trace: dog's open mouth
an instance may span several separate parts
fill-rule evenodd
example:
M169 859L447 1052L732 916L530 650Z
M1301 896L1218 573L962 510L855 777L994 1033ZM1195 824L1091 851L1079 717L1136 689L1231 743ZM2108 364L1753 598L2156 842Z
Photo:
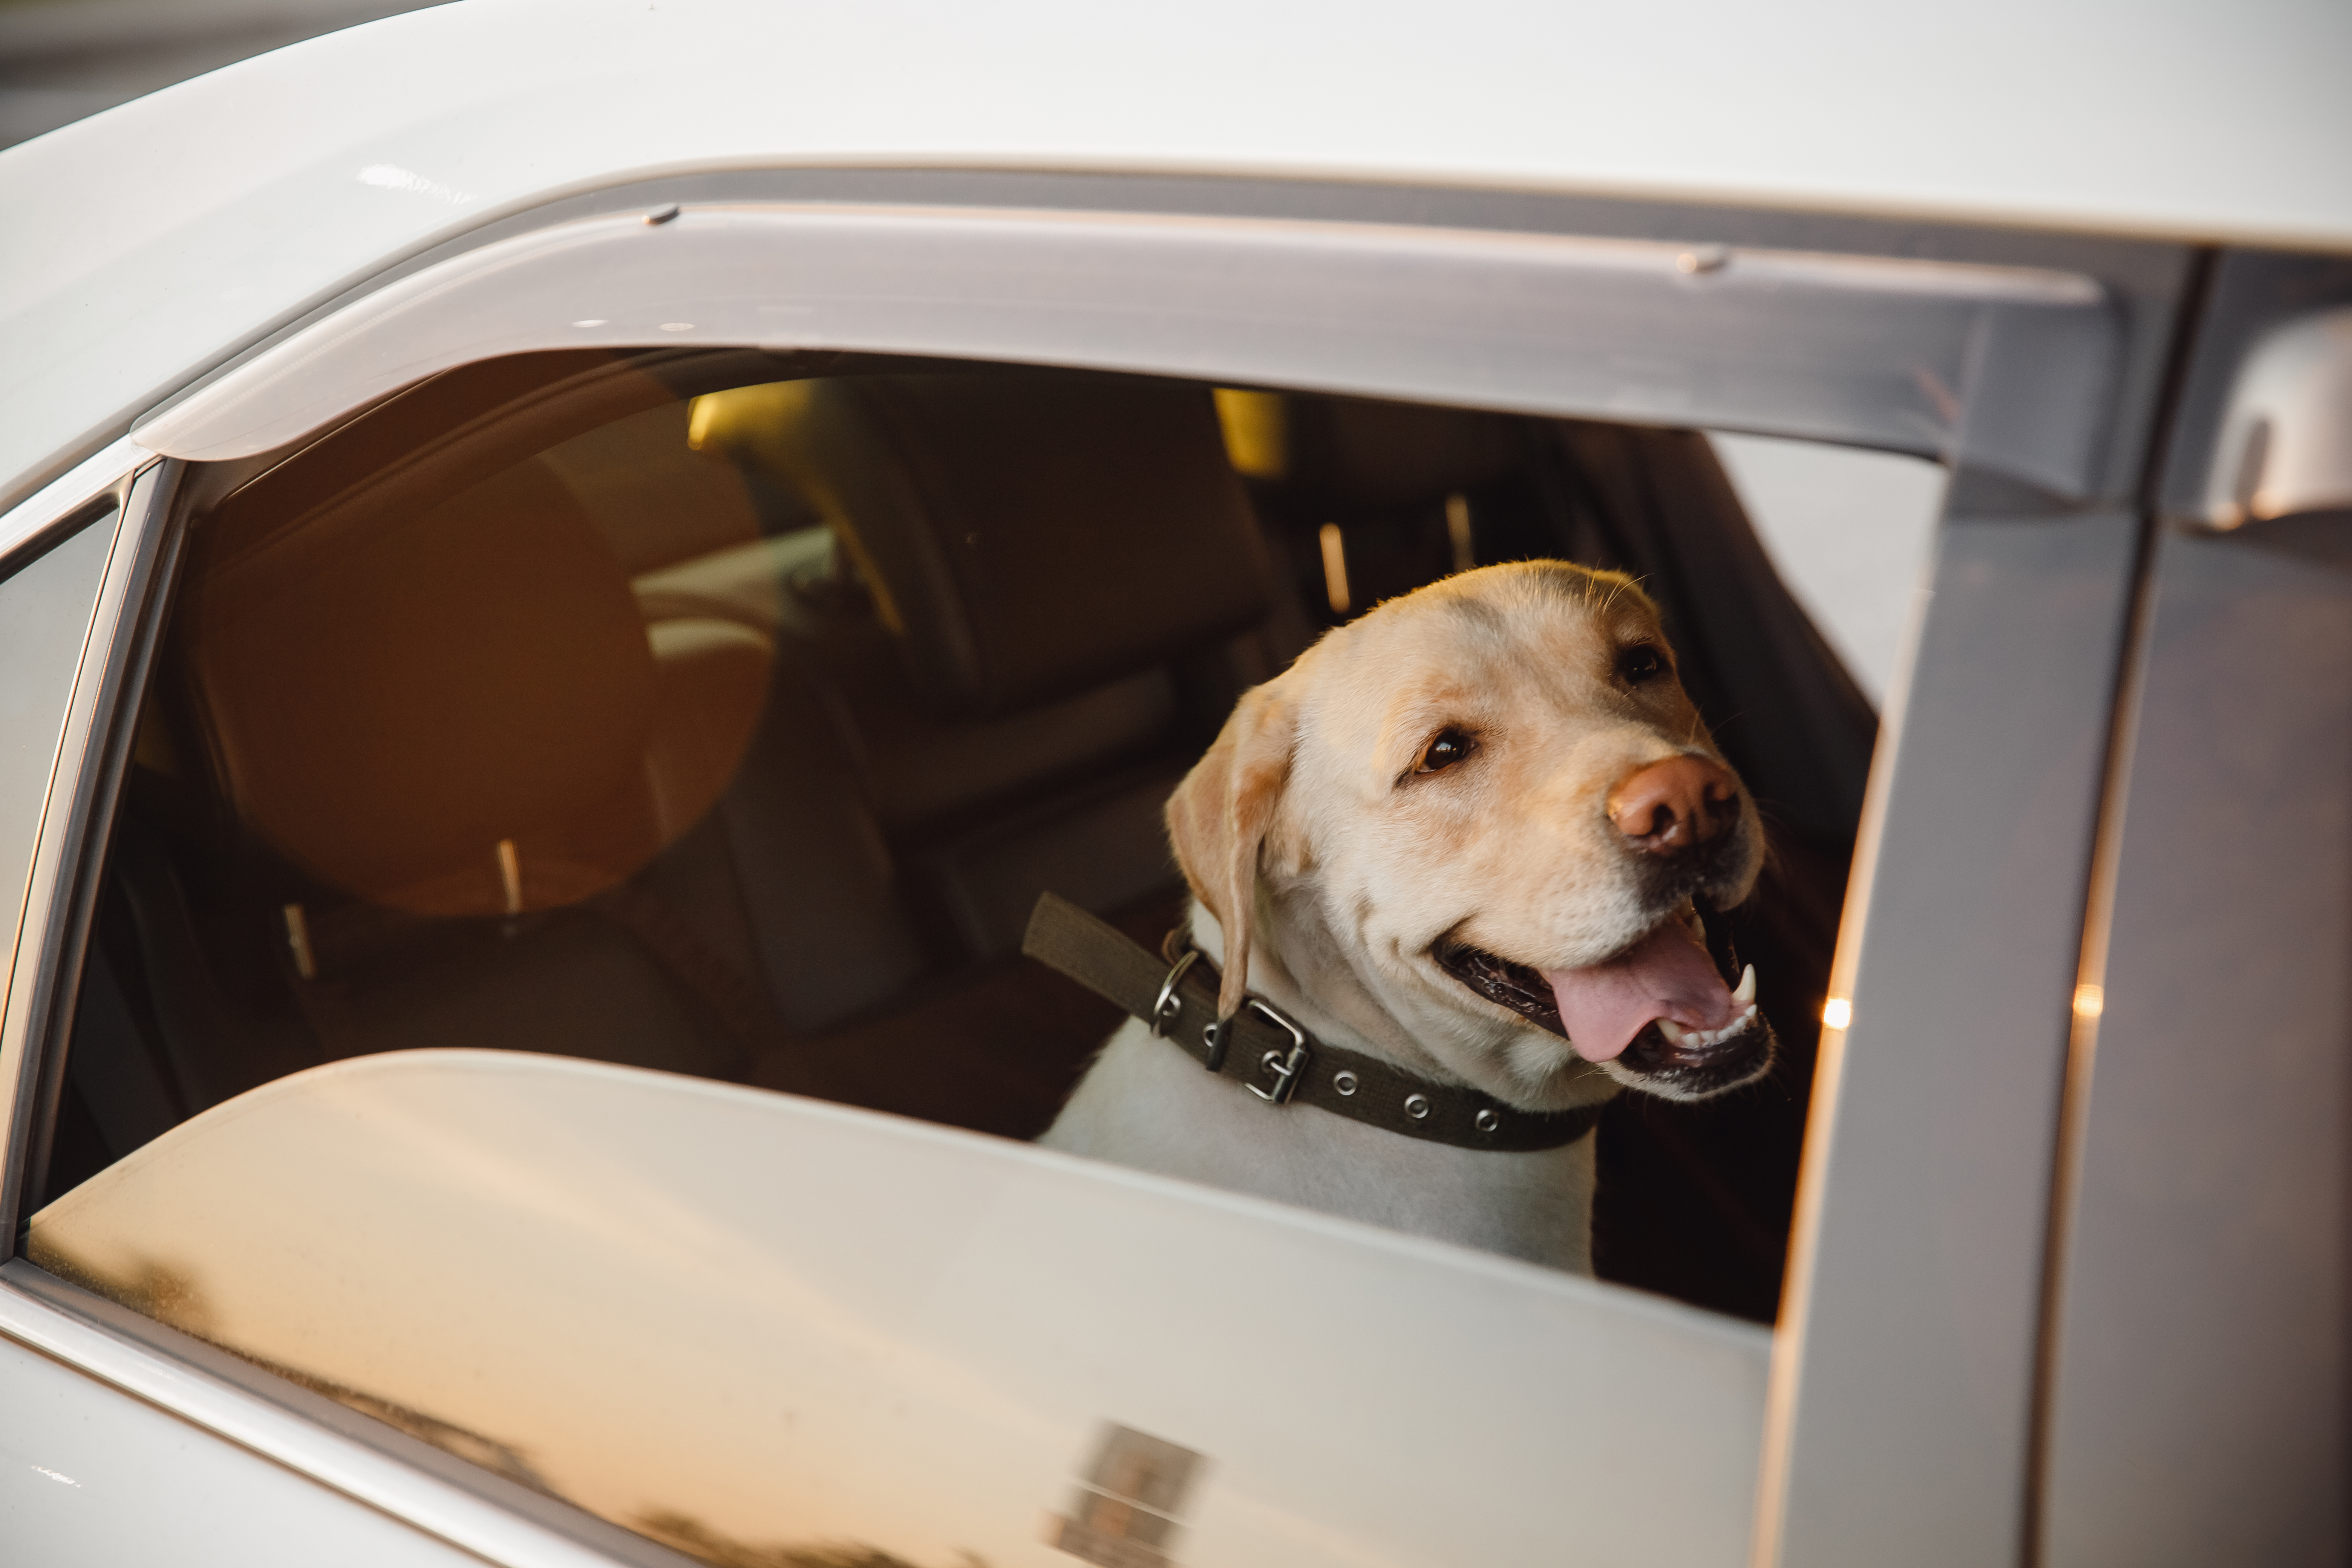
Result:
M1593 1062L1619 1062L1629 1072L1700 1094L1744 1081L1769 1061L1772 1037L1756 1005L1754 969L1739 963L1726 931L1707 930L1696 910L1686 906L1612 959L1584 968L1546 972L1465 944L1439 948L1433 955L1442 968L1476 994L1568 1039L1579 1055Z

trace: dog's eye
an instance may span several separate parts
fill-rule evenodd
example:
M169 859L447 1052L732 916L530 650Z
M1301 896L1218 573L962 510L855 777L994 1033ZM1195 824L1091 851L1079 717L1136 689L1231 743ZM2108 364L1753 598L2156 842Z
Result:
M1426 747L1414 771L1423 774L1437 773L1465 759L1475 748L1475 742L1459 729L1448 728L1433 738Z
M1638 644L1621 649L1617 660L1618 674L1630 685L1641 685L1664 673L1666 668L1661 653L1653 644Z

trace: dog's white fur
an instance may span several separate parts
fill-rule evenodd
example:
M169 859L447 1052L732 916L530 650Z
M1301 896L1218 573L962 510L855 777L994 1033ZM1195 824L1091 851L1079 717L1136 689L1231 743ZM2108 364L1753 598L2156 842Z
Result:
M1549 562L1481 568L1390 602L1324 637L1279 678L1245 694L1215 743L1171 799L1168 815L1175 853L1193 892L1192 935L1224 974L1219 1013L1229 1016L1251 991L1283 1009L1318 1037L1529 1110L1565 1110L1650 1084L1620 1062L1586 1062L1561 1037L1471 992L1433 960L1440 943L1465 943L1540 969L1573 968L1613 957L1684 908L1691 889L1669 889L1626 847L1607 813L1612 790L1643 766L1686 752L1721 759L1675 677L1654 605L1623 576ZM1131 1021L1112 1036L1043 1142L1065 1150L1590 1273L1595 1135L1550 1152L1498 1154L1410 1139L1303 1106L1275 1110ZM1735 849L1704 890L1718 907L1745 898L1761 863L1761 828L1742 789ZM1475 742L1467 759L1435 773L1415 770L1434 736L1451 730ZM1658 676L1634 683L1622 673L1625 651L1644 645L1669 662Z

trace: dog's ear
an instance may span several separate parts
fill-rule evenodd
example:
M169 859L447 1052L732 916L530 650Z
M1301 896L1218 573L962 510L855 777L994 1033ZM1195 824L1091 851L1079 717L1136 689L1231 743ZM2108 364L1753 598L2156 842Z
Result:
M1220 1018L1231 1017L1244 1003L1256 907L1255 893L1262 847L1274 822L1287 782L1297 729L1296 710L1279 691L1277 680L1245 692L1212 746L1168 801L1167 820L1175 856L1192 892L1216 918L1223 932L1225 952L1218 1008Z

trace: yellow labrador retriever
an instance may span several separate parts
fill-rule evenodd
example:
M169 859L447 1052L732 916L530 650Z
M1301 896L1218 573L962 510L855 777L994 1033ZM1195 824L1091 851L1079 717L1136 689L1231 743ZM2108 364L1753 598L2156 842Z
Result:
M1623 1089L1695 1100L1750 1081L1769 1068L1773 1039L1719 934L1711 953L1703 915L1747 898L1764 856L1758 813L1682 689L1654 606L1626 576L1537 561L1469 571L1388 603L1327 636L1277 679L1248 692L1167 807L1175 854L1193 893L1191 940L1221 973L1213 1024L1184 1050L1139 1016L1112 1036L1043 1142L1050 1146L1589 1273L1596 1107ZM1283 1052L1220 1071L1215 1037L1246 1013L1305 1031L1291 1066L1323 1052L1321 1098L1286 1104ZM1427 1132L1454 1115L1460 1132Z

